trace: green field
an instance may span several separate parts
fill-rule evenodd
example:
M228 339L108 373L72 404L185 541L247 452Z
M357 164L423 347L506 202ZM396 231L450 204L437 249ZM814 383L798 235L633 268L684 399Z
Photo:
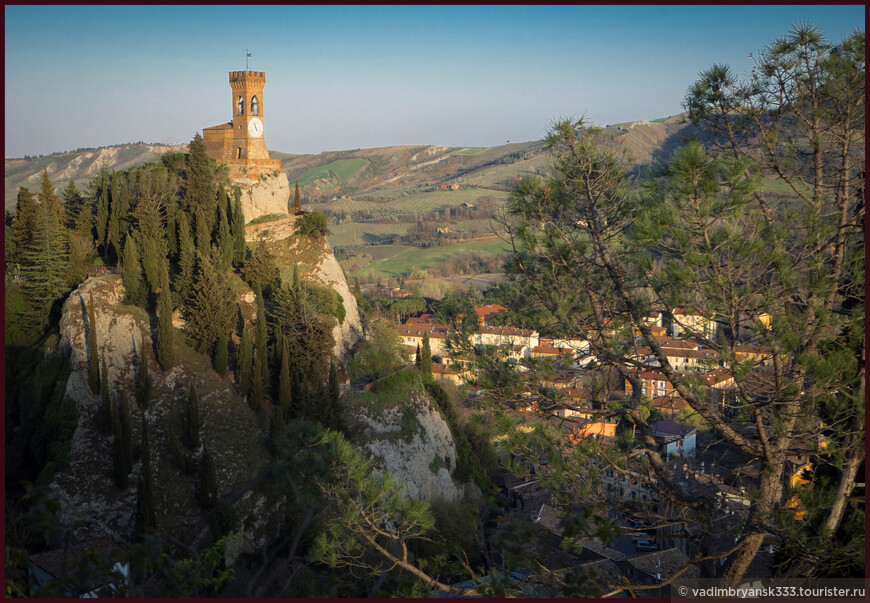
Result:
M464 203L476 204L479 197L484 196L491 196L504 201L508 194L502 191L476 188L466 188L453 191L436 191L423 193L406 197L387 203L383 207L402 212L426 212L446 206L456 207Z
M369 245L385 239L390 239L392 235L405 235L410 224L404 223L374 224L368 223L345 223L336 225L330 225L331 234L326 237L332 248L362 245Z
M294 175L289 178L291 181L298 180L301 187L313 184L317 179L327 179L334 176L339 182L343 182L349 179L369 165L369 161L361 158L353 158L337 160L310 170L298 175Z
M366 275L371 271L376 276L398 276L411 273L415 269L427 269L445 262L457 255L472 252L484 255L505 255L509 250L509 244L499 239L464 243L447 246L422 249L414 246L397 245L381 246L363 249L366 254L376 249L385 251L390 248L390 257L380 260L374 260L367 266L350 276L358 276Z

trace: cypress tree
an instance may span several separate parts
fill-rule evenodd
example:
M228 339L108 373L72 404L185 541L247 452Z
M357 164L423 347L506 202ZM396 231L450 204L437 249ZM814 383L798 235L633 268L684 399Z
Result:
M214 356L214 368L218 375L222 377L228 372L228 346L229 342L227 334L223 334L217 339Z
M114 433L113 428L113 411L111 403L111 399L108 382L108 372L106 366L105 357L103 354L102 359L101 388L100 386L101 404L98 419L98 425L101 432L108 434Z
M194 276L196 260L196 248L191 233L189 222L186 216L183 212L179 212L178 223L179 253L179 275L177 281L177 291L181 299L186 299L190 294Z
M217 247L222 269L227 270L231 267L234 256L235 248L234 241L230 231L230 226L225 212L222 207L219 211L216 239Z
M150 374L149 365L149 356L145 337L143 333L135 390L135 396L137 404L143 410L147 408L150 401L153 385L153 379Z
M262 353L259 347L254 352L251 395L249 397L249 405L252 410L259 411L262 407L264 389Z
M236 268L241 267L245 260L247 252L245 236L245 219L240 201L241 191L236 187L233 192L233 196L231 210L231 231L233 239L233 264Z
M286 420L286 415L284 414L279 406L272 406L270 414L269 433L269 444L273 454L276 450L276 442L281 428Z
M201 353L210 353L214 350L215 344L220 335L229 332L233 325L236 310L229 283L227 273L215 266L217 257L199 256L198 266L191 292L184 307L187 323L187 330L193 340L195 349Z
M203 451L200 463L200 501L204 508L209 509L213 509L217 503L218 497L215 468L213 460L207 448L203 448Z
M126 472L128 476L132 468L133 464L131 419L127 393L126 388L122 385L121 389L120 404L120 424L122 432L123 456Z
M200 435L199 431L200 423L197 396L195 386L191 384L189 392L187 408L187 422L188 442L191 447L195 450L200 446Z
M358 277L354 277L354 283L353 294L357 302L360 303L362 299L361 287Z
M158 309L158 325L156 349L158 362L162 371L167 372L174 366L174 335L172 323L172 305L168 271L168 262L163 262L160 278Z
M298 180L296 180L295 186L295 190L291 213L293 214L297 214L301 213L301 198Z
M96 395L100 392L100 372L98 360L97 337L95 313L95 308L93 298L93 293L90 293L87 313L89 326L89 346L88 381L91 392Z
M432 364L431 352L428 331L424 332L421 352L420 369L424 378L431 378L432 374L431 372Z
M142 470L138 478L137 487L137 502L135 520L135 532L138 540L142 540L145 535L156 532L156 515L153 498L153 480L150 465L150 448L147 423L143 415L142 428Z
M193 215L194 219L193 227L196 250L202 255L208 255L210 247L211 239L210 225L206 217L206 211L201 207L197 207Z
M212 231L212 225L211 220L214 216L216 193L212 163L209 158L201 135L197 133L189 144L188 160L185 172L183 207L189 214L195 215L198 210L203 209L203 221L195 223L194 228L198 237L201 229L208 240ZM210 241L206 242L205 252L207 252L207 246Z
M245 327L243 330L238 359L238 382L241 392L244 396L248 396L251 391L252 351L252 345L248 329Z
M279 406L286 421L291 416L292 396L292 387L289 366L289 355L287 341L283 340L281 366L279 376Z
M269 376L268 353L267 347L268 345L268 337L267 324L262 289L258 285L256 289L257 303L257 321L256 344L257 352L260 357L261 365L261 376L263 387L269 383Z
M130 206L130 192L123 174L113 173L109 188L109 214L107 238L107 244L113 249L115 257L120 258L122 245L127 234L128 224L128 217Z
M292 278L292 282L291 284L293 291L298 293L300 286L300 278L298 266L298 262L294 259L294 264Z
M136 242L134 237L128 237L123 250L121 265L122 280L127 294L127 299L130 303L138 305L142 304L143 300L142 289L142 274Z
M418 370L418 372L421 368L421 348L419 342L417 345L415 357L415 366Z
M110 178L105 170L102 169L97 179L96 190L97 201L96 208L96 224L97 242L101 247L104 260L108 254L108 246L107 242L109 217L109 192Z

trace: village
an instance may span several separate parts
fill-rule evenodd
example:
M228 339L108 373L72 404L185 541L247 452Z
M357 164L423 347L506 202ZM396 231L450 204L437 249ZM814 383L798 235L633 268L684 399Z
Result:
M705 525L684 520L682 509L658 493L654 475L634 476L603 466L592 497L576 501L605 511L620 529L612 539L566 537L562 509L542 483L548 475L548 462L530 463L524 476L502 471L491 477L501 490L505 512L500 521L524 522L533 528L535 536L525 547L530 555L550 570L570 566L592 570L600 586L629 583L646 586L637 596L671 596L671 577L690 579L702 576L698 567L686 563L700 552L694 544L702 537L712 538L712 550L722 555L733 546L736 527L748 516L752 489L757 488L760 466L718 443L704 421L679 394L664 373L656 370L636 370L643 402L658 420L650 420L651 434L669 468L689 490L715 499L716 514ZM476 307L477 329L469 337L474 349L494 351L522 374L552 391L551 397L528 393L514 413L531 421L544 416L563 434L566 451L589 438L612 443L629 431L632 440L636 437L634 424L608 411L632 397L632 383L598 363L588 341L574 337L544 337L536 331L495 323L509 309L496 303ZM698 339L715 336L721 325L697 312L675 309L671 312L655 311L645 317L647 326L672 367L682 374L698 376L705 389L705 400L734 420L734 429L750 435L758 428L741 413L741 402L733 376L716 353ZM396 324L397 335L414 363L426 339L432 354L432 377L448 387L460 388L474 379L468 356L454 352L457 328L436 322L433 314L423 313ZM758 372L771 371L770 354L753 340L753 323L747 319L733 335L734 360L752 363ZM772 534L747 572L741 586L753 587L769 576L775 551ZM782 488L791 490L811 483L803 476L810 467L803 459L790 459ZM648 367L658 363L637 330L634 358ZM558 370L551 374L535 376L540 359L548 359ZM380 292L393 298L404 297L401 288ZM796 496L787 504L799 518L800 513ZM769 327L769 316L763 314L755 320L764 328ZM468 391L472 403L483 391Z

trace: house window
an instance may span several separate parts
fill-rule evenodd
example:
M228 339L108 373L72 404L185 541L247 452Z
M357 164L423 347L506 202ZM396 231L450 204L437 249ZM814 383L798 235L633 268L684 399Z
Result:
M251 102L251 114L254 115L259 115L258 106L258 100L256 96L253 96Z
M238 99L237 107L238 115L244 115L244 100L242 96L241 95Z

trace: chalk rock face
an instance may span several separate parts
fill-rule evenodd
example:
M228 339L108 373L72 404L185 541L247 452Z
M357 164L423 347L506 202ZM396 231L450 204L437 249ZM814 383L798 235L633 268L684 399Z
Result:
M218 377L207 357L196 354L180 342L181 334L176 332L176 365L168 372L161 371L153 351L153 334L145 310L124 304L125 290L118 274L89 278L74 291L64 305L60 325L59 347L69 355L71 369L65 392L73 401L80 415L67 458L69 466L56 474L49 490L60 505L60 520L71 528L74 541L105 537L117 540L131 538L134 529L138 478L142 471L142 424L148 425L153 493L158 529L197 544L209 529L196 495L199 479L195 470L206 448L214 461L219 496L228 498L240 522L234 532L236 551L255 551L277 531L278 501L252 488L271 460L266 443L266 425L235 390L230 376ZM92 394L88 386L88 352L91 345L87 311L92 293L95 312L97 350L106 361L108 382L115 404L122 387L126 390L131 418L130 424L134 450L134 464L125 489L118 489L112 478L114 436L101 432L97 424L101 396ZM192 450L186 439L186 403L191 384L198 390L201 447ZM146 353L153 384L152 394L146 408L139 407L135 400L135 379L142 358Z
M289 182L285 172L281 171L276 175L262 175L259 180L234 179L233 183L240 186L242 194L240 200L246 223L260 216L281 213L287 213L291 192Z
M373 407L358 407L356 419L365 425L362 448L371 456L377 468L394 474L405 487L405 494L415 499L456 501L462 499L462 493L449 474L456 466L456 454L455 445L448 426L426 395L413 390L405 399L380 413Z
M338 292L342 299L346 314L342 324L337 324L333 329L333 337L336 343L332 353L337 357L343 358L345 354L359 339L362 335L362 329L358 307L355 298L351 292L341 266L329 247L328 253L321 255L320 260L313 273L314 278Z

